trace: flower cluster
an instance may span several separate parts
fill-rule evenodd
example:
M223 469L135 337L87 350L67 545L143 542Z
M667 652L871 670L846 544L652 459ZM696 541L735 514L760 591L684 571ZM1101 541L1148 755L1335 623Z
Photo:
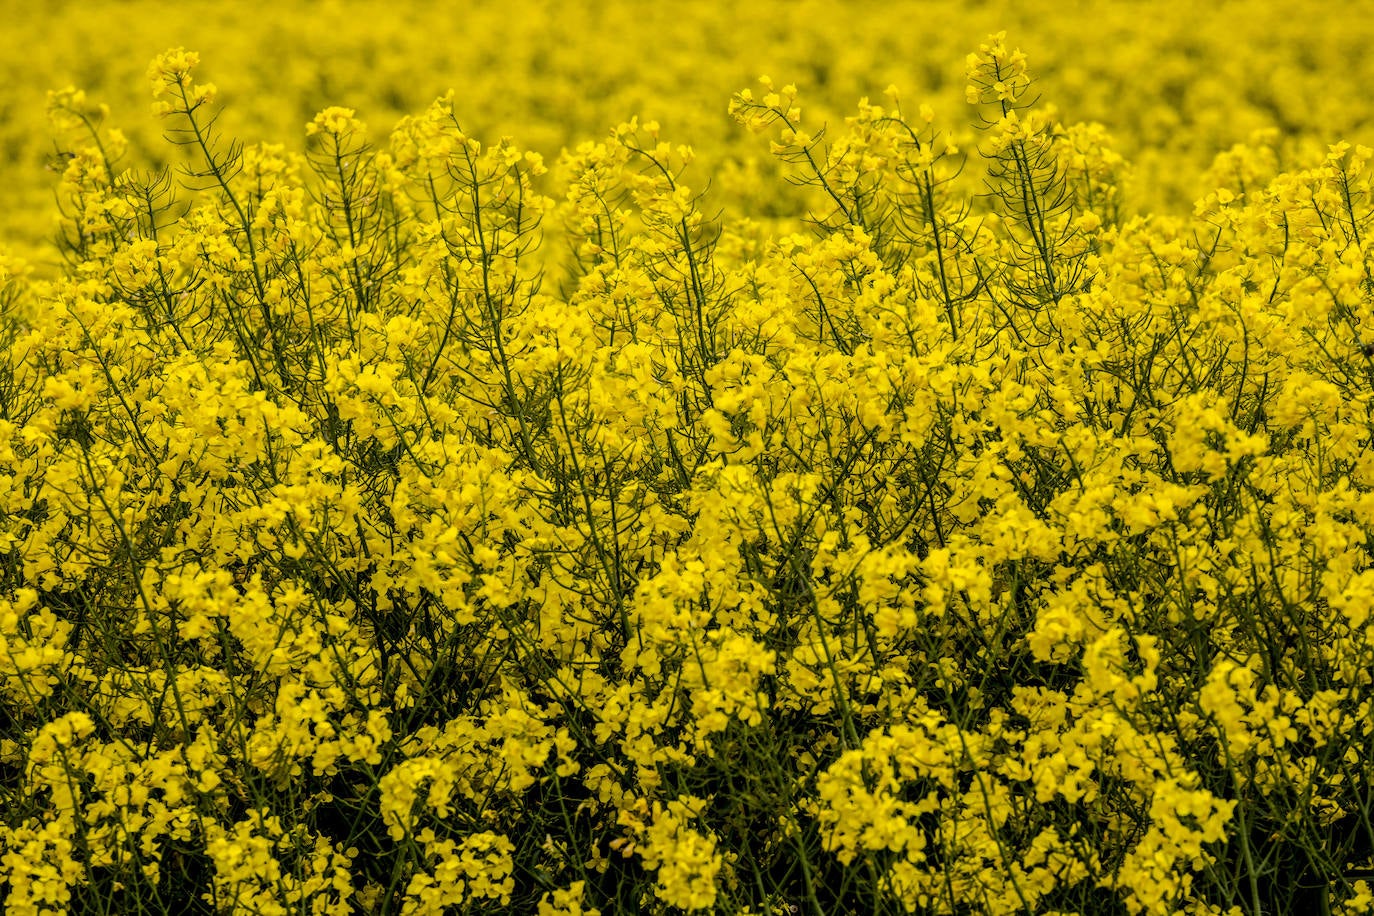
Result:
M181 175L116 167L125 145L101 107L73 88L50 97L63 146L61 272L43 278L10 256L0 261L0 899L13 916L63 912L667 914L1369 913L1374 803L1374 551L1374 261L1374 151L1342 142L1290 160L1269 133L1222 152L1188 215L1134 215L1123 186L1132 169L1106 129L1038 104L1024 56L997 34L968 59L969 115L954 122L894 88L827 127L794 83L737 92L729 107L739 125L769 137L777 210L750 220L717 208L695 148L636 117L550 161L508 137L485 143L453 91L375 138L355 109L329 106L308 122L298 147L223 141L197 54L169 50L149 70L163 128L186 159Z
M52 202L45 169L57 168L38 100L45 89L73 84L99 92L129 131L130 163L176 161L160 143L161 122L133 116L147 109L145 61L158 48L183 45L214 61L220 83L251 104L228 109L223 125L236 136L277 139L296 152L305 147L298 123L329 103L347 104L378 126L420 109L447 86L461 87L466 123L491 139L510 131L548 158L638 111L694 142L711 182L713 206L766 223L784 221L793 232L804 213L789 195L773 194L781 171L761 147L719 115L719 102L756 72L767 71L806 90L809 131L841 118L854 99L894 82L942 112L957 110L969 84L960 63L986 32L1012 27L1016 41L1003 44L1033 52L1044 91L1078 118L1110 125L1137 168L1129 199L1145 208L1181 209L1212 189L1197 179L1216 153L1267 127L1281 126L1284 161L1339 136L1355 137L1371 123L1365 87L1374 82L1374 18L1333 14L1323 0L1230 0L1223 4L1095 0L1090 10L1049 0L845 0L841 7L777 0L648 8L636 0L564 0L554 16L544 0L477 0L438 10L420 0L347 0L325 4L280 0L262 8L197 0L87 0L80 4L20 4L10 11L0 36L0 212L0 236L51 275L60 267L50 249ZM159 74L184 72L190 60L173 58ZM1024 79L1000 80L1022 99Z

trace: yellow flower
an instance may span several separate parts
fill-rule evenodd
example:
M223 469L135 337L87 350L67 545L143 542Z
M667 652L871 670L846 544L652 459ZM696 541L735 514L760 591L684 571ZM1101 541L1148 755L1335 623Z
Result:
M190 72L200 64L200 57L197 52L187 51L181 47L176 47L161 54L150 63L147 72L147 78L151 85L154 98L158 98L169 91L169 87L178 86L184 89L190 86Z
M365 135L366 127L355 115L355 111L350 108L331 106L320 111L306 126L306 135L310 136L325 133L341 139L358 135Z

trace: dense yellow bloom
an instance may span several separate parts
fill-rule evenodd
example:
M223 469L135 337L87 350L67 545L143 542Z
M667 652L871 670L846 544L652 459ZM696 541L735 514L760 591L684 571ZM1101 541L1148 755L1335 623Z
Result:
M408 914L441 914L456 906L462 906L473 900L492 899L508 905L514 884L511 877L512 865L510 856L513 846L506 837L490 833L479 833L467 837L461 843L431 839L425 842L426 858L432 861L432 867L411 877L401 911Z
M584 907L583 903L585 886L585 881L575 881L569 887L555 890L541 898L538 910L538 916L599 916L600 911L594 907Z
M310 847L302 848L303 832L289 836L277 817L253 810L248 817L227 830L212 824L206 840L206 850L215 867L214 889L206 900L227 913L281 914L304 911L321 916L340 916L351 911L349 901L353 890L348 878L351 855L335 850L325 837L316 837ZM289 851L299 859L293 867L282 860Z
M444 40L444 11L406 29L368 3L273 10L283 23L310 23L328 60L355 54L367 82L264 45L275 92L221 47L203 57L281 142L239 144L197 53L175 46L147 68L159 118L123 134L109 123L125 91L110 84L49 94L61 264L0 255L0 887L6 913L203 907L225 913L981 913L1264 913L1368 910L1370 741L1374 734L1374 512L1371 149L1332 139L1363 124L1363 95L1309 104L1284 53L1326 56L1345 39L1324 17L1286 17L1251 2L1254 23L1196 10L1156 23L1131 4L1102 3L1093 42L1048 7L970 9L918 47L879 4L789 8L789 41L753 41L775 8L596 6L572 3L541 33L513 8L469 5L473 48ZM1223 50L1258 34L1286 52L1254 49L1267 77ZM1362 57L1338 74L1315 57L1308 70L1347 88L1369 74ZM731 96L743 58L775 74ZM917 72L968 52L962 79Z

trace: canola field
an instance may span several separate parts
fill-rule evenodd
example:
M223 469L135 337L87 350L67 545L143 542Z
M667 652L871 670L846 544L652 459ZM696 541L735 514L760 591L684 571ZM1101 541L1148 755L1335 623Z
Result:
M0 913L39 914L535 914L1320 916L1374 912L1374 54L1374 6L1307 2L816 2L683 5L605 2L84 2L50 1L7 8L0 52Z

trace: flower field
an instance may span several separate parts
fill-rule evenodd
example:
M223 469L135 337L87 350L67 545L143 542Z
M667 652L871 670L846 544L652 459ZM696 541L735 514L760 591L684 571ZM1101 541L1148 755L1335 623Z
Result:
M1374 15L1312 2L816 4L475 3L440 12L418 3L163 4L136 1L25 6L0 41L0 570L0 909L5 914L751 914L1301 915L1374 913L1374 95Z

